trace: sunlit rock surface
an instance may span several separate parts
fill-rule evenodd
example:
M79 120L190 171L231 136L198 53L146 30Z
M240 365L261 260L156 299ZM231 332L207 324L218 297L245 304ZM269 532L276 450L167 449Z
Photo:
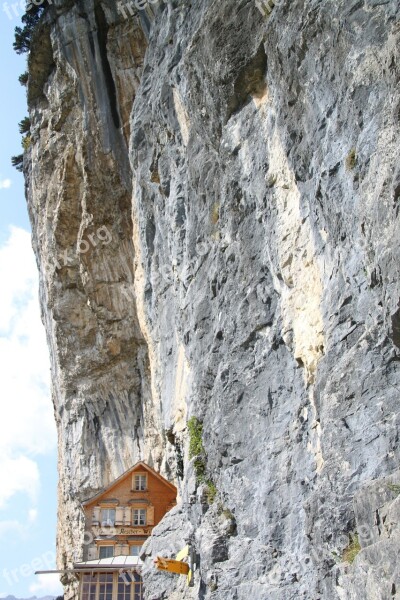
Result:
M59 435L59 508L58 559L60 569L80 558L84 531L80 502L142 458L179 486L180 502L146 544L146 599L323 600L400 598L399 424L400 362L399 216L400 188L399 2L395 0L280 0L269 17L250 0L203 0L158 2L135 14L118 11L113 0L56 1L46 17L31 54L29 92L32 144L25 161L28 199L41 282L41 300L52 360L53 398ZM202 421L208 480L213 480L218 494L210 506L205 484L197 486L188 451L187 419L192 415ZM152 555L172 556L190 541L199 559L192 588L183 579L153 570ZM361 545L347 562L350 537ZM76 597L74 582L66 577L68 599Z

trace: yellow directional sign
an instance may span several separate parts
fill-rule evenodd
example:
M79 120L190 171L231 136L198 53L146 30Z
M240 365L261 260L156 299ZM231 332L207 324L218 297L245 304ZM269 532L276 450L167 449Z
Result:
M190 552L190 550L189 545L186 545L176 556L176 560L180 561L188 557ZM187 573L187 585L189 586L191 582L192 578L192 570L190 567Z
M186 545L176 556L176 560L180 561L187 557L189 554L189 545Z
M168 559L159 557L155 560L155 564L157 569L183 575L187 575L190 569L188 564L177 560L172 559Z

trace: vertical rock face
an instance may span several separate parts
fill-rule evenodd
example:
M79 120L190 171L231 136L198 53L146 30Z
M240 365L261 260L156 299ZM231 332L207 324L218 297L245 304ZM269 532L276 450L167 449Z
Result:
M59 435L59 567L70 565L79 556L84 536L80 502L142 458L180 486L181 503L161 522L144 551L172 555L190 540L199 555L194 587L152 570L150 557L145 577L147 598L283 599L384 599L400 597L399 564L399 363L399 195L398 143L400 123L399 68L399 6L397 1L279 1L269 17L251 1L201 0L152 3L138 13L118 12L113 1L82 0L75 3L55 3L47 13L30 55L29 100L33 142L26 160L27 192L41 281L41 300L52 360L54 406ZM207 478L217 490L213 504L206 484L198 485L188 450L187 420L192 415L202 422ZM76 595L73 583L66 581L68 598ZM350 541L357 557L349 562Z
M53 397L59 436L59 526L58 545L60 566L70 565L73 558L81 558L83 523L80 502L101 486L109 482L141 457L159 468L162 457L162 444L159 438L158 409L152 406L148 350L138 320L133 291L134 248L132 238L131 205L131 172L128 155L130 109L140 82L147 42L137 20L119 21L107 6L79 3L67 8L61 5L43 32L38 32L38 51L30 55L31 81L48 63L50 73L42 91L30 84L29 91L33 121L31 159L32 168L28 180L29 207L34 231L34 244L39 260L43 312L52 359Z

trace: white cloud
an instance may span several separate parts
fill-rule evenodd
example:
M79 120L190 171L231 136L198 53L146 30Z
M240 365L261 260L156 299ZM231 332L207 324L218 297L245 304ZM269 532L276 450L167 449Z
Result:
M7 242L0 247L0 280L1 284L0 305L0 363L2 367L2 375L0 379L1 415L0 428L0 510L15 493L24 492L34 501L39 488L39 472L33 456L53 451L56 442L55 427L49 389L49 361L44 329L41 323L38 296L38 276L29 233L22 229L12 227Z
M34 256L31 247L30 236L28 232L20 228L11 227L9 238L0 248L0 271L1 287L2 291L0 297L0 333L10 331L14 323L14 319L22 307L23 303L33 297L32 288L37 286L37 276Z
M4 521L0 521L0 539L4 537L5 538L10 539L10 534L15 537L15 534L24 535L25 531L24 527L19 521L15 520L6 520Z
M61 584L59 579L60 575L56 574L44 574L37 576L37 581L31 585L29 589L30 593L41 596L48 595L52 595L56 596L63 595L63 588Z
M20 456L17 458L12 458L2 457L0 460L0 480L2 484L0 488L0 508L4 508L8 499L18 492L24 492L28 494L32 501L36 500L39 487L39 472L36 462L24 456Z
M30 508L28 512L28 520L30 523L34 523L37 519L38 515L38 510L34 508Z
M1 180L0 178L0 189L6 189L10 188L12 183L10 179L5 179Z

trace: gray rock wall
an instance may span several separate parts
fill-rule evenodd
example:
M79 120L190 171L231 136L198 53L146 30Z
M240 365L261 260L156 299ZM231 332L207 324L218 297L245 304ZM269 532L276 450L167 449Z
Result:
M146 546L146 598L189 598L249 600L387 599L400 597L398 487L399 477L399 225L400 171L397 164L400 117L398 37L399 1L279 1L268 18L252 1L169 1L124 18L111 1L83 0L47 14L48 45L31 53L32 72L51 71L40 94L30 81L33 145L26 162L29 205L41 278L42 304L53 364L53 394L60 441L60 508L58 541L60 566L70 564L84 534L79 502L141 458L178 484L181 503L166 517ZM196 549L198 566L191 589L182 578L154 571L152 555L174 555L189 540ZM197 487L193 463L189 456L187 421L192 415L202 421L208 480L217 488L213 504L206 483ZM64 251L71 252L68 264L59 263Z

